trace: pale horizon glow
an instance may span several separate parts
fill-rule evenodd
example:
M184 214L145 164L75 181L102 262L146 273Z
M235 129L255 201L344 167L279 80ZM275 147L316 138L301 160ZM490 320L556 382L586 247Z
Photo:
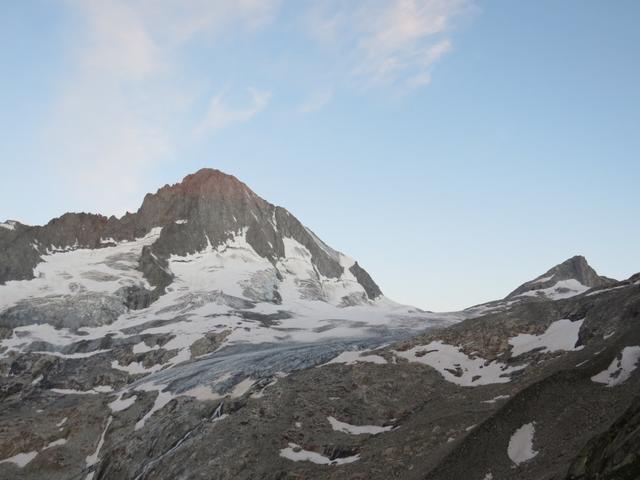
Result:
M41 225L69 210L118 215L138 209L145 194L207 166L237 176L265 200L287 208L329 245L358 260L390 299L434 311L455 310L498 298L575 254L582 254L601 275L623 279L640 270L640 206L638 201L640 126L640 58L636 52L640 34L636 26L640 5L632 1L503 2L472 0L367 0L314 2L310 0L156 0L33 0L7 3L0 19L0 101L1 161L0 218Z

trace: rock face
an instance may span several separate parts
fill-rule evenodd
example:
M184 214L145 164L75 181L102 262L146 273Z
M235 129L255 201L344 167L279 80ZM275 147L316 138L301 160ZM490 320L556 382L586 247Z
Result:
M640 478L640 397L636 397L629 408L604 432L590 440L571 465L566 480L609 479L631 480Z
M247 241L259 255L275 263L277 259L285 256L283 237L293 238L310 251L313 263L321 274L327 277L337 278L344 272L338 261L336 253L327 249L308 232L302 224L285 209L273 205L260 198L245 185L233 177L218 171L206 169L188 176L179 184L164 187L153 195L147 195L135 218L131 216L123 218L123 221L145 226L148 231L154 226L164 226L158 241L151 248L152 253L164 259L171 254L184 255L201 251L209 245L215 247L232 238L233 234L246 229Z
M580 293L594 287L603 287L616 282L606 277L599 276L583 256L574 256L549 270L535 279L525 283L509 294L505 299L511 299L521 296L545 296L549 298L565 298Z
M88 293L75 295L47 297L24 300L0 313L0 325L11 328L36 324L44 324L53 326L58 329L63 328L74 330L83 327L94 327L111 323L127 311L126 305L119 293L115 295L103 295L95 293Z

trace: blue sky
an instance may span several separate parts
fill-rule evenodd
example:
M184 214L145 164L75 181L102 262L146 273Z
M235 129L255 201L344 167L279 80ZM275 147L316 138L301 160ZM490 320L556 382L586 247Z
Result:
M286 207L331 245L358 259L391 298L432 310L455 309L506 295L513 288L574 254L583 254L600 273L622 279L640 270L639 220L640 148L640 4L635 1L544 1L526 2L453 0L287 1L121 0L35 0L3 4L0 20L0 159L3 175L0 192L0 216L38 225L69 210L116 214L137 209L144 194L207 165L234 174L267 200Z

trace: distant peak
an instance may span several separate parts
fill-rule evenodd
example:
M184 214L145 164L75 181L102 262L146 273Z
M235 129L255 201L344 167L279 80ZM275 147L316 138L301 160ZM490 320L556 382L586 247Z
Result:
M0 222L0 228L2 228L8 230L15 230L16 226L18 226L22 225L21 223L15 220L7 220L4 222Z
M600 276L589 264L585 257L581 255L575 255L550 269L546 272L532 280L525 283L509 294L506 298L511 298L524 295L529 296L546 296L552 298L554 295L559 298L557 291L565 298L572 295L566 290L572 290L577 294L590 288L604 286L609 284L613 281L606 277Z
M569 265L579 267L587 267L591 268L587 260L584 256L580 255L576 255L555 266L554 269L556 269L565 265Z

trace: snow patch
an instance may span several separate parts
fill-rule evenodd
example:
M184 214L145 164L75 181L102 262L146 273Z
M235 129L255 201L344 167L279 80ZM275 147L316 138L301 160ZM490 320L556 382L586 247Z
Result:
M35 458L39 452L37 451L31 451L24 453L20 453L6 459L0 460L0 464L5 463L11 463L15 464L18 468L23 468Z
M217 392L212 391L210 387L203 385L199 385L181 393L182 395L191 397L196 399L200 401L218 400L224 397Z
M308 461L316 464L327 465L338 465L352 463L359 460L360 456L356 455L347 457L339 458L332 460L329 458L315 452L309 451L303 449L295 443L289 443L288 447L280 450L280 456L296 462L301 461Z
M492 404L496 403L497 401L507 399L511 397L508 395L499 395L491 399L483 401L483 403Z
M112 402L108 404L109 407L113 413L123 411L127 409L135 403L137 396L135 395L123 400L122 398L123 394L120 394L117 399Z
M86 467L90 467L98 463L99 459L99 454L105 440L105 436L108 429L114 417L109 416L105 428L102 433L95 451L92 455L86 457Z
M17 454L11 457L1 460L0 459L0 464L5 463L14 463L17 467L22 468L28 464L41 452L48 449L58 446L64 445L68 442L66 438L62 438L51 442L48 444L39 451L33 451L22 453Z
M592 296L597 295L615 290L625 288L629 286L630 285L621 285L617 286L608 288L605 288L588 293L586 296Z
M144 425L149 418L157 411L161 409L174 398L174 394L168 390L164 390L165 387L161 385L156 385L152 383L146 383L135 388L139 390L146 391L157 391L157 396L152 407L135 425L134 430L139 430L144 427Z
M377 426L371 425L357 426L342 422L331 416L330 415L327 419L331 425L333 430L353 435L369 434L374 435L392 430L395 427L391 426Z
M15 230L15 223L12 221L6 221L8 222L0 223L0 228L4 228L10 230Z
M539 452L533 450L533 439L535 432L534 422L523 425L514 432L510 439L507 451L508 455L512 462L518 465L535 457Z
M54 388L48 391L52 392L64 395L88 395L113 392L113 388L110 386L98 386L91 389L85 391L72 389L62 389Z
M111 351L111 349L103 349L101 350L97 350L89 352L81 352L70 354L65 354L60 352L54 351L38 351L30 352L36 354L49 355L61 358L70 359L75 359L88 358L93 356Z
M137 362L132 362L127 365L120 365L119 361L113 360L111 363L111 368L118 370L124 371L132 375L141 374L146 374L155 372L161 370L164 366L161 364L155 364L150 367L144 367L143 363Z
M362 355L370 350L363 350L361 351L346 351L340 354L336 357L328 362L320 366L332 364L336 364L340 363L348 365L353 365L357 363L363 363L386 364L388 363L386 359L381 356L377 355Z
M569 298L580 294L590 289L590 287L584 285L574 279L569 279L567 280L562 280L550 287L545 289L537 289L528 291L518 295L519 297L526 296L536 297L543 296L553 300L557 300Z
M67 439L65 438L61 438L50 443L46 446L45 446L43 450L44 450L58 446L64 445L67 443Z
M406 351L394 351L395 355L413 362L425 364L437 370L447 381L462 386L471 387L490 384L510 382L510 374L526 367L526 365L510 367L497 361L488 361L480 357L469 357L458 347L446 344L440 341L433 341L427 345L418 346Z
M157 344L152 347L150 347L143 341L136 344L132 347L132 352L135 354L141 353L145 353L150 351L159 349L161 347Z
M242 396L248 392L256 381L250 378L246 378L235 385L233 389L229 395L233 398L238 398Z
M585 319L573 322L563 318L550 324L546 331L539 335L521 334L509 339L509 343L512 347L512 357L516 357L530 351L541 348L541 353L560 351L574 351L581 350L583 346L576 347L579 337L579 331Z
M640 359L640 346L632 346L624 348L619 356L613 360L608 369L590 378L593 382L605 384L608 387L613 387L623 383L628 379L636 368Z
M278 380L279 379L275 378L263 387L261 389L259 392L256 392L251 395L251 398L262 398L264 395L266 389L276 384Z

